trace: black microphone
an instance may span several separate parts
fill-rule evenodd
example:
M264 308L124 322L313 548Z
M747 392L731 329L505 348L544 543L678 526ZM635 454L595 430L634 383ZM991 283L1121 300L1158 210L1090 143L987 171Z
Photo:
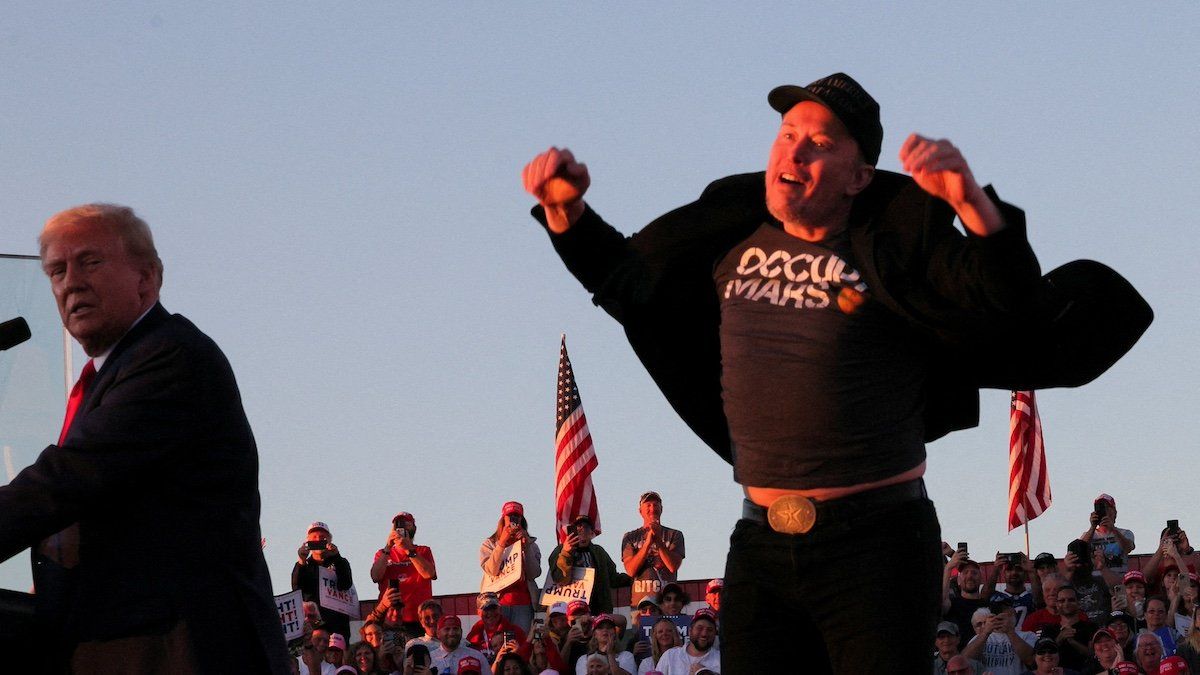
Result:
M6 350L27 340L32 336L27 321L22 317L18 317L13 319L0 323L0 351Z

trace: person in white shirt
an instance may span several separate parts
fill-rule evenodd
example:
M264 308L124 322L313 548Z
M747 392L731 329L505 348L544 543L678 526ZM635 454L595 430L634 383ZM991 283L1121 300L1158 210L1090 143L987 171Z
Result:
M310 642L304 646L304 650L299 658L299 672L306 675L332 675L338 666L326 661L326 654L330 645L331 633L328 628L313 628Z
M412 638L405 645L406 649L418 644L425 646L431 653L441 645L438 639L438 626L443 614L443 608L438 600L430 599L422 603L418 610L419 623L426 632L421 636Z
M687 645L673 648L664 653L656 665L656 669L666 675L690 675L707 670L713 673L720 673L720 650L714 645L718 632L716 611L709 607L702 607L694 613L689 630L689 636Z
M576 664L576 675L587 675L589 666L590 657L596 654L602 654L607 658L609 669L609 675L635 675L637 668L633 655L629 652L622 650L616 638L616 622L611 614L600 614L593 623L593 641L594 649L589 649L589 658L580 658Z
M468 656L474 657L481 665L489 662L482 653L462 643L462 622L456 615L444 615L438 623L438 636L441 646L431 652L431 667L440 675L458 675L460 661Z
M682 640L674 622L670 618L662 617L657 620L651 628L650 641L643 644L649 644L650 653L638 664L638 675L645 675L650 672L658 672L656 666L664 654L671 649L682 645Z
M978 609L972 616L972 623L977 633L962 651L964 657L981 661L985 669L996 675L1017 675L1025 669L1025 665L1034 663L1033 646L1037 639L1036 633L1017 630L1015 626L1015 614L1011 605L1000 600L990 604L1000 612L994 614L988 607Z

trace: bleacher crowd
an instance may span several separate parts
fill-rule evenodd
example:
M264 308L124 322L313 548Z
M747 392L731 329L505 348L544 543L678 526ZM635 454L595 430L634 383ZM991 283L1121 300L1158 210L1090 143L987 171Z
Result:
M1019 553L998 554L985 566L972 559L965 545L943 547L947 560L943 576L942 621L938 626L932 672L936 675L1022 675L1061 675L1189 673L1200 672L1200 631L1190 630L1197 619L1197 565L1200 560L1177 521L1169 520L1155 541L1154 553L1139 560L1130 556L1135 547L1135 533L1116 526L1117 510L1114 497L1102 493L1094 502L1087 530L1067 545L1062 559L1047 551L1030 559Z
M587 515L572 520L567 538L543 560L536 538L529 534L521 503L504 503L496 529L480 546L480 568L485 575L499 575L509 553L518 550L520 574L504 587L479 593L475 603L478 620L468 627L432 596L435 560L429 547L416 544L417 524L413 514L397 513L384 546L375 553L369 572L380 596L353 636L348 615L318 605L318 567L333 571L339 590L352 586L350 563L339 554L327 524L313 522L292 573L292 584L305 598L305 635L292 643L298 675L401 673L405 675L545 675L693 675L720 672L719 628L721 579L710 580L698 609L687 610L692 601L677 578L685 553L683 532L661 525L662 499L656 492L646 492L637 503L644 525L623 535L619 563L592 539L597 533ZM1190 630L1197 619L1197 554L1176 521L1168 521L1151 555L1134 556L1135 533L1116 526L1116 499L1104 493L1095 500L1087 529L1059 555L1048 551L1031 558L1019 553L997 553L992 561L973 559L966 543L944 547L942 616L932 648L932 675L1091 675L1099 673L1200 673L1200 632ZM539 605L543 561L552 581L570 582L573 568L591 568L593 581L590 599ZM614 611L615 588L631 588L629 613ZM803 654L796 663L783 671L803 672Z
M438 574L432 549L416 543L416 518L406 511L395 515L385 545L375 553L369 574L379 591L378 599L353 636L349 616L319 604L321 568L332 573L339 591L354 585L350 563L339 553L328 525L315 521L309 528L292 573L292 587L301 591L305 602L305 635L293 644L298 675L401 673L405 675L469 675L488 671L497 675L529 675L545 673L588 675L690 675L721 672L718 633L721 579L709 581L704 606L685 612L692 600L677 581L677 572L686 554L683 532L661 525L662 498L654 491L641 494L637 505L643 525L623 535L618 560L592 539L598 534L587 514L572 518L566 538L543 559L536 537L530 535L521 502L505 502L494 532L480 543L481 573L508 580L503 587L481 592L476 599L478 621L466 627L459 616L447 613L432 593L432 581ZM557 601L548 607L540 606L543 563L552 581L570 585L575 568L591 569L591 590L587 600ZM631 588L629 615L614 610L614 590Z

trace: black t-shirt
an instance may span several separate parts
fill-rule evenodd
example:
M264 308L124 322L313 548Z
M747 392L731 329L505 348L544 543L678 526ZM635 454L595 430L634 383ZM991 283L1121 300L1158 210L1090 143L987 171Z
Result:
M989 599L985 597L974 599L963 598L959 595L952 593L950 597L950 607L943 617L945 620L953 622L959 627L960 649L965 646L976 634L971 622L972 616L976 610L989 605Z
M851 258L846 236L817 245L792 236L766 223L728 253L713 270L720 304L723 402L733 441L735 481L747 485L784 488L834 487L887 478L912 468L924 460L922 410L927 357L924 344L903 320L875 301Z
M1079 669L1085 667L1090 654L1082 654L1072 646L1063 643L1060 647L1060 665L1066 668ZM1090 640L1098 628L1096 624L1090 621L1078 621L1073 626L1076 632L1074 640L1084 645L1090 645ZM1045 638L1056 639L1062 630L1061 623L1045 627L1039 636Z

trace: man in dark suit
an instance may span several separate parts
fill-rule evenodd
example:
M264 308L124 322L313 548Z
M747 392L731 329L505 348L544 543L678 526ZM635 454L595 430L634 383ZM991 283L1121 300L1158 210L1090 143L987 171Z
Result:
M0 561L33 546L37 603L55 648L68 658L73 672L288 672L284 642L260 542L257 451L230 365L216 344L182 316L169 314L158 302L163 272L148 226L128 208L101 204L77 207L50 218L40 236L41 258L65 326L91 358L69 406L61 438L0 491Z

